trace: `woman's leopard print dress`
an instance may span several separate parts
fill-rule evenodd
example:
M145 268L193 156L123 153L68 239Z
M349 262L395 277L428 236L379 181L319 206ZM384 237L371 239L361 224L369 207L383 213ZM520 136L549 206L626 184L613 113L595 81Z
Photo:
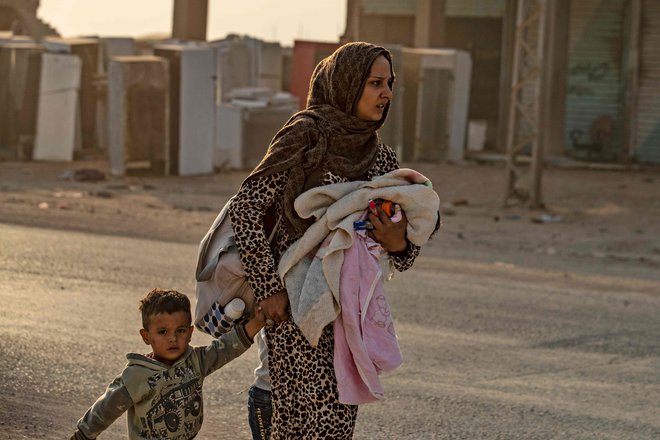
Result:
M317 347L312 347L295 324L290 320L273 327L266 327L273 407L271 440L299 439L351 439L357 413L357 406L339 403L333 364L334 346L333 328L331 324L326 327ZM277 215L282 216L281 196L288 178L288 171L250 179L240 190L229 210L237 244L248 279L258 302L284 288L277 273L277 262L284 251L298 238L288 235L285 227L278 227L272 249L261 225L261 219L268 207L275 202ZM388 172L399 167L395 152L389 147L381 144L375 163L366 175L368 179ZM407 250L392 257L396 269L400 271L408 269L413 263L420 250L417 246L410 244ZM343 182L349 180L326 172L322 184Z

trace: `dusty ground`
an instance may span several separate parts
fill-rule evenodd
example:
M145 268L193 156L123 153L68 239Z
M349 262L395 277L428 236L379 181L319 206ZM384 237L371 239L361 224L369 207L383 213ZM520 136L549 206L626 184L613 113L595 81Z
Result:
M660 275L660 169L597 170L571 167L550 167L543 172L543 198L546 208L535 212L522 206L503 208L501 202L505 184L505 172L501 164L469 164L461 165L411 163L403 165L418 169L431 178L443 204L443 231L423 252L429 255L526 265L544 268L656 278ZM112 177L106 160L89 160L70 163L36 163L0 162L0 222L150 238L187 243L198 242L223 204L239 186L246 173L234 171L194 177ZM62 179L65 172L83 168L97 169L105 173L107 179L97 182L84 182ZM537 223L533 220L544 214L550 215L551 222Z
M529 296L544 296L542 280L562 274L589 286L608 307L621 303L616 293L628 290L645 291L639 285L657 286L660 274L660 169L611 171L549 167L544 174L545 211L531 211L525 207L500 208L505 174L501 165L458 165L405 163L430 177L444 204L444 229L422 253L444 258L421 260L414 281L430 295L439 281L429 265L441 260L445 271L442 282L450 285L443 294L442 329L435 314L421 314L399 302L404 346L410 351L407 373L402 372L399 380L406 386L389 388L398 391L389 406L367 407L364 414L373 419L399 417L398 423L418 423L411 413L409 422L397 409L400 402L428 400L430 408L445 408L440 421L455 423L454 432L510 432L520 423L510 408L499 404L492 410L475 410L475 420L491 412L508 423L507 428L493 431L492 424L475 425L470 419L475 405L470 399L454 401L453 387L461 380L450 377L451 386L441 382L442 393L411 386L417 366L429 367L428 349L420 340L429 340L430 335L420 331L426 324L437 330L432 336L443 373L451 372L451 365L440 362L446 358L469 369L477 365L474 346L452 348L465 334L440 331L455 324L460 331L472 317L466 310L479 314L506 312L519 313L512 305L528 307ZM0 223L44 227L34 232L50 243L42 249L21 249L29 261L39 261L57 273L73 263L67 259L75 247L63 242L79 236L69 233L50 236L52 230L81 231L103 234L92 243L103 243L104 237L135 237L153 239L153 244L169 253L198 242L220 208L245 178L245 172L227 172L197 177L110 177L104 160L88 160L62 164L0 162ZM39 401L45 395L37 393L22 408L12 407L21 398L0 399L0 414L21 413L26 434L48 438L43 426L30 428L31 407L63 409L51 401ZM634 325L618 318L606 321L607 310L586 307L583 295L577 295L569 310L583 313L576 321L601 323L597 334L611 332L617 325L629 332ZM448 273L476 280L486 270L497 271L498 282L484 285L481 293L458 303L467 293L454 288ZM564 316L557 320L542 313L527 318L536 337L565 339ZM61 179L65 172L85 168L105 171L106 180L91 183ZM521 367L503 346L498 348L506 361L502 373L511 374ZM553 431L553 418L540 415L529 424ZM517 326L521 323L507 316L487 321L488 325ZM11 285L51 273L32 274L28 271L6 281ZM509 303L491 293L501 283L512 297ZM574 416L581 412L574 408L568 410L578 432L589 425ZM499 374L497 361L489 361L484 371L487 377ZM75 293L89 290L89 286L75 288L68 279L56 281ZM64 382L50 386L63 393L80 392ZM531 221L543 213L554 216L549 224ZM641 370L640 377L654 371L652 358L641 360L652 365ZM98 374L89 380L104 384L110 374ZM58 243L67 253L55 264ZM110 347L123 354L125 348L113 339ZM51 429L60 428L62 413L57 413ZM482 330L492 341L499 328ZM167 268L184 262L176 260L159 263ZM528 437L524 433L510 438L562 438L549 436ZM635 296L635 307L644 309L646 303ZM630 350L628 339L621 341L622 350ZM642 410L651 413L654 403L647 403ZM10 237L0 237L0 245L12 242ZM48 370L43 381L34 380L37 387L47 382ZM533 267L533 278L521 266ZM16 358L25 355L17 343ZM117 301L111 294L98 300ZM496 438L476 434L465 438ZM459 260L470 261L468 272ZM95 347L103 340L89 337ZM473 383L475 375L467 375L466 383ZM146 275L133 270L132 278ZM20 268L22 261L7 260ZM561 292L553 292L553 297L563 298ZM110 321L119 322L121 316L113 316ZM547 320L552 329L541 326ZM625 378L631 374L625 364ZM124 432L121 423L115 432ZM632 438L613 435L606 438ZM586 435L572 438L597 438ZM514 327L513 335L522 332ZM458 298L454 309L453 295ZM644 279L657 281L644 284ZM48 306L41 313L48 315Z

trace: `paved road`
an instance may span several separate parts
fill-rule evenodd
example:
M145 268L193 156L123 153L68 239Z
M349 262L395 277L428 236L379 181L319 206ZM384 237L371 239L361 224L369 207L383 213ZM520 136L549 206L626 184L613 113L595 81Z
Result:
M422 257L411 272L397 275L388 287L405 361L404 367L384 378L387 401L361 407L355 439L660 439L660 281L537 270L504 265ZM0 225L0 438L68 438L77 420L124 364L124 352L146 350L139 338L138 299L153 286L172 287L191 294L196 245L24 227ZM244 405L257 353L253 350L211 376L205 384L205 423L199 439L248 439ZM101 439L124 439L125 420L119 420ZM192 342L202 344L209 340L199 333Z

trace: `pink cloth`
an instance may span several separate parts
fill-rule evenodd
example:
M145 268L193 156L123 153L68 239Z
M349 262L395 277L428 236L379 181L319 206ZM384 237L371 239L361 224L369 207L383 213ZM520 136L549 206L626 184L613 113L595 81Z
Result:
M341 313L334 322L335 345L334 352L334 363L337 380L339 402L347 404L359 404L373 402L383 398L384 391L379 379L379 373L394 370L402 364L402 357L396 335L390 309L384 291L379 260L379 256L382 251L381 246L361 231L356 233L353 245L344 252L344 260L341 271L340 290Z

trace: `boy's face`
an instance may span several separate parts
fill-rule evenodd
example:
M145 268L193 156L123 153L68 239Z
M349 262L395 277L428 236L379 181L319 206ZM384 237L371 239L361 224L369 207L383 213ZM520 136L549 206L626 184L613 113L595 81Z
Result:
M167 313L161 313L149 316L149 322L148 329L141 329L140 333L145 343L152 347L154 358L159 361L164 363L171 364L184 354L190 342L192 336L193 328L190 324L188 314L182 311L179 311L171 314Z

